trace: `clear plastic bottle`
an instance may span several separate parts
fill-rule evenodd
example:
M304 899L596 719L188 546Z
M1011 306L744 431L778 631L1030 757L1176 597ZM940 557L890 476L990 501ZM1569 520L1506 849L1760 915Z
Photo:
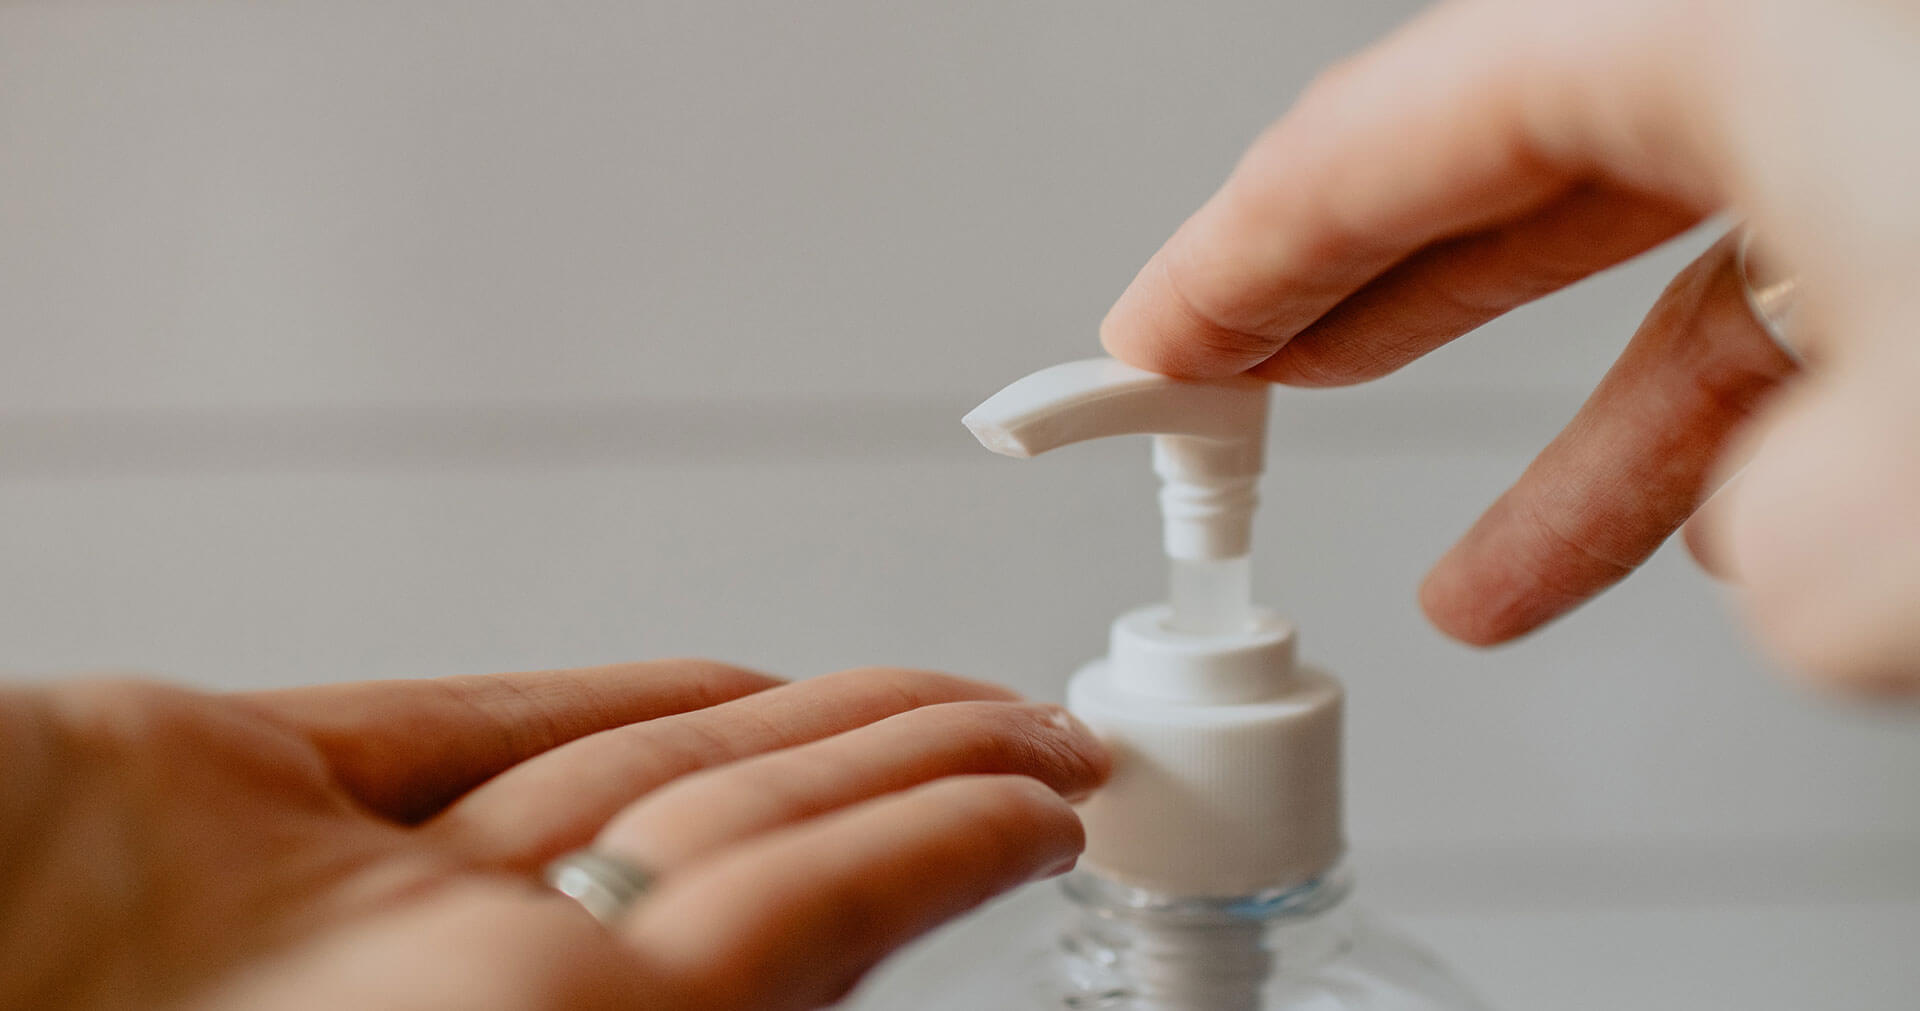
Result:
M1070 874L1060 883L1056 914L1013 941L991 971L974 971L927 989L934 998L926 1005L944 1011L1485 1011L1486 1006L1429 951L1350 905L1351 875L1342 869L1291 889L1228 899L1198 899L1161 896L1120 885L1085 870Z

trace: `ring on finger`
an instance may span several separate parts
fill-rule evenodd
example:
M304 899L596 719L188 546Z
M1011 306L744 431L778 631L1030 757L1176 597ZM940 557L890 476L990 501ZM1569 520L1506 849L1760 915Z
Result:
M600 850L584 849L564 855L546 866L543 877L547 885L576 901L604 926L615 926L650 891L658 879L658 875L631 861Z
M1795 313L1800 297L1800 276L1796 273L1782 271L1755 247L1755 232L1743 227L1735 248L1734 263L1749 308L1761 328L1795 365L1804 365L1804 357L1796 339Z

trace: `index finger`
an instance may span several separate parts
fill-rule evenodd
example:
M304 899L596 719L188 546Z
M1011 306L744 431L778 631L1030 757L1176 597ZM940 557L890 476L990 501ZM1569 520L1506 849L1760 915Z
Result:
M1695 34L1685 18L1656 19L1627 10L1481 2L1444 4L1316 82L1289 113L1258 139L1223 186L1149 261L1103 321L1102 338L1110 353L1142 367L1178 376L1209 377L1239 373L1259 364L1353 293L1428 246L1522 221L1596 180L1700 211L1718 204L1716 188L1700 169L1712 144L1684 106L1703 72L1681 44ZM1613 244L1586 254L1574 274L1599 270L1633 251ZM1517 286L1515 303L1542 293L1536 279ZM1552 235L1581 259L1580 236ZM1657 228L1647 231L1647 245L1665 236Z

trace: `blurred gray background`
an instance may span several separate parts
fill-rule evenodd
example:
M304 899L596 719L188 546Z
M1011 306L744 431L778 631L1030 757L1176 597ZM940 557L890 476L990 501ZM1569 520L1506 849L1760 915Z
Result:
M704 653L798 677L871 662L948 668L1056 698L1070 669L1101 650L1107 621L1162 590L1145 442L1085 447L1025 466L981 452L956 420L968 406L1025 371L1096 351L1095 323L1135 269L1317 69L1406 18L1413 2L925 4L435 0L76 2L0 6L0 666L25 679L128 667L215 688L572 665ZM1426 627L1412 600L1419 575L1574 411L1664 281L1704 243L1698 236L1508 317L1390 379L1359 390L1279 393L1257 578L1260 594L1302 623L1305 653L1349 682L1351 828L1364 897L1427 936L1507 1008L1914 1007L1920 974L1909 953L1920 922L1920 737L1910 719L1822 699L1769 673L1710 584L1674 546L1621 588L1527 642L1491 653L1455 646ZM1026 896L913 950L860 998L869 1007L906 1007L923 973L965 961Z

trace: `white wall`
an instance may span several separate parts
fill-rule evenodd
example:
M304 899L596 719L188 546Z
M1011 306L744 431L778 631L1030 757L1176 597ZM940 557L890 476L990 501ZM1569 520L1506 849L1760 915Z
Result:
M982 454L956 422L964 407L1029 369L1094 350L1093 324L1133 270L1315 69L1400 20L1413 4L985 4L175 0L167 4L31 3L0 6L0 664L27 678L129 666L218 687L549 666L678 653L709 653L797 676L874 661L949 668L1057 696L1064 673L1099 648L1106 620L1160 590L1145 446L1091 447L1025 467ZM1670 549L1628 585L1525 644L1487 654L1448 644L1424 625L1411 602L1417 576L1570 414L1697 238L1508 318L1372 389L1280 394L1259 585L1305 625L1305 651L1350 679L1353 834L1385 905L1625 900L1654 903L1692 868L1738 866L1714 901L1763 902L1786 880L1809 902L1853 894L1807 867L1868 864L1874 900L1920 897L1909 841L1920 838L1920 747L1909 723L1814 699L1764 672L1703 578Z

